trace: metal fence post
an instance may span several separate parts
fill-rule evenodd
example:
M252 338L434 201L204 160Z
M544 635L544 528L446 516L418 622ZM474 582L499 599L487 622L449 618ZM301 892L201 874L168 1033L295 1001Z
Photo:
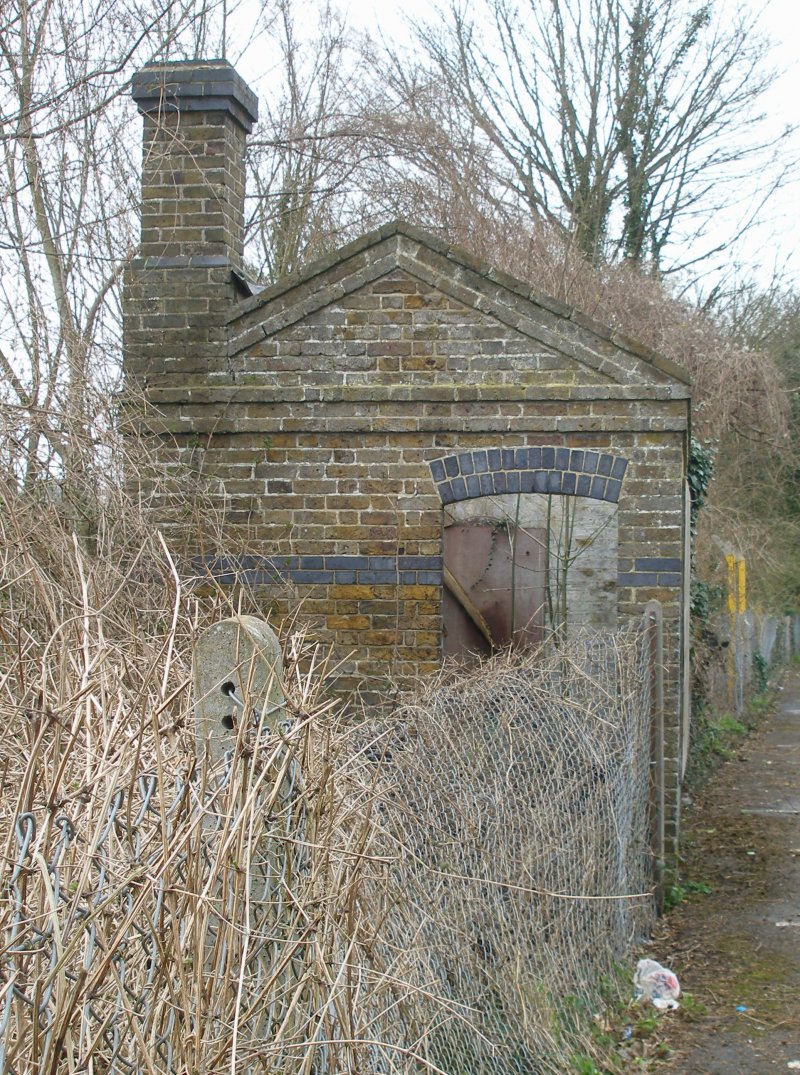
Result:
M651 690L651 799L655 894L658 913L663 912L665 892L665 774L664 745L664 675L663 652L663 617L661 604L655 599L647 603L645 610L645 627L647 634Z

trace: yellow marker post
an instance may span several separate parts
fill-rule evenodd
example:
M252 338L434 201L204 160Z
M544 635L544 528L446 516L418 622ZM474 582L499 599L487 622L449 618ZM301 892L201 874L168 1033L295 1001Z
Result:
M729 615L733 615L736 610L735 598L736 584L736 569L735 571L736 558L731 554L727 554L725 558L727 567L727 603Z
M737 559L737 609L738 613L743 613L747 611L746 596L746 564L744 558Z
M727 574L728 608L730 622L730 645L728 651L727 671L728 703L733 709L736 705L736 650L738 638L738 616L746 611L747 607L746 598L746 563L744 558L731 554L726 554Z

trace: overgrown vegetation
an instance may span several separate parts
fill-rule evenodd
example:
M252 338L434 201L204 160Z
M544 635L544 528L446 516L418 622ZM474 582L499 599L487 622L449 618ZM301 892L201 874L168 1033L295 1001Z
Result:
M726 705L726 697L718 695L709 700L699 699L693 712L691 746L686 777L686 787L690 790L704 783L714 771L719 762L732 758L746 736L752 732L774 701L774 686L770 685L765 661L756 654L750 682L750 690L743 713L735 716Z
M262 1018L271 993L257 986L242 1024L235 995L218 981L245 941L221 905L249 899L240 839L259 802L246 757L220 805L222 844L208 843L187 806L194 759L188 660L198 629L222 612L260 611L248 590L195 589L176 570L170 548L123 486L159 482L158 466L141 453L126 463L115 430L120 379L120 279L135 246L138 164L129 154L135 118L125 90L131 71L150 58L222 53L237 8L110 0L101 17L72 3L10 2L0 26L0 253L3 281L0 291L0 521L3 559L0 690L5 725L0 740L5 846L4 924L10 931L0 1017L18 1074L109 1059L124 1037L149 1071L169 1054L181 1070L235 1068L239 1060L299 1075L318 1063L353 1071L375 1058L376 1011L363 997L379 993L382 1012L425 1014L406 1045L383 1053L385 1070L467 1070L483 1033L478 1016L451 996L454 954L482 986L481 1012L494 1029L533 1024L554 1065L561 1049L576 1071L595 1071L594 1044L582 1021L592 983L561 984L559 1008L537 979L497 960L496 951L526 920L504 874L494 876L491 900L474 862L455 868L441 811L457 803L466 848L481 845L486 804L477 795L472 814L454 797L392 831L373 782L356 783L341 770L353 741L296 666L290 754L303 760L311 864L289 907L278 1026L267 1059L246 1043L248 1020ZM713 620L725 600L725 552L733 550L748 562L750 601L778 611L796 611L800 600L800 299L791 288L719 287L696 303L691 275L666 283L670 215L658 217L645 142L669 112L667 99L650 100L645 76L659 25L682 47L665 55L673 80L705 31L712 3L687 25L675 23L677 5L631 4L631 56L603 54L624 77L624 134L605 146L622 172L614 188L597 148L556 103L557 137L572 154L555 203L545 205L530 168L534 146L504 144L496 108L480 83L478 40L464 22L425 59L393 56L374 43L357 43L337 15L308 33L288 0L262 5L253 28L276 57L261 127L251 142L248 261L255 276L272 279L390 216L404 215L687 367L694 381L694 434L690 462L696 541L696 661L722 648ZM435 892L421 889L416 928L432 905L464 951L385 947L379 971L373 953L387 913L403 893L379 888L388 859L407 882L412 838L433 817L439 833L424 855L441 854ZM718 114L740 120L737 101L754 104L770 74L758 73L763 47L737 22L726 69L752 73ZM561 773L582 849L599 870L601 854L578 823L608 794L607 770ZM734 749L746 720L696 711L698 764ZM214 547L217 507L192 489L181 523ZM548 887L541 903L574 897L586 870L566 886L523 858L519 887ZM575 900L570 913L584 945L568 972L575 977L598 956L583 902ZM558 33L528 43L553 49L572 32L558 3L537 8ZM532 959L552 945L557 926L547 919L523 938ZM530 1071L530 1039L516 1040L506 1070ZM438 745L440 791L471 768L447 770L448 740ZM450 910L466 873L471 919L454 922ZM141 775L157 775L157 808L144 805ZM510 4L493 5L500 33L516 24ZM213 859L205 890L193 888L203 854ZM440 978L406 975L405 957ZM552 831L543 843L555 864L560 846ZM218 939L214 960L206 961L207 930ZM563 88L582 73L560 67ZM451 66L459 40L473 48ZM455 91L473 83L468 108ZM631 1031L636 1041L646 1033L643 1016Z
M668 356L692 373L696 443L717 445L716 470L697 534L697 577L710 586L722 584L723 545L746 557L753 600L770 607L795 608L800 591L797 413L800 378L800 300L790 288L719 283L694 306L691 269L671 285L659 272L679 262L677 219L716 218L722 186L709 181L720 169L743 190L746 171L760 161L757 188L764 191L765 153L779 183L781 164L759 124L761 94L772 79L765 44L745 16L718 25L716 6L656 5L647 0L586 0L595 18L582 22L568 5L529 0L476 7L470 17L486 19L486 35L454 9L434 27L419 28L419 50L402 54L358 38L335 11L320 8L318 29L287 0L264 1L244 34L274 58L260 126L250 141L247 259L254 275L269 280L391 216L403 215ZM96 526L97 499L85 493L86 438L101 438L115 414L107 402L120 378L120 285L123 267L135 251L138 164L125 147L137 144L136 121L126 88L130 73L150 58L233 54L242 29L237 5L152 6L148 0L112 0L102 21L67 4L10 4L0 31L0 97L2 108L0 352L6 425L1 465L29 490L38 482L55 482L81 529ZM686 155L659 151L658 131L676 133L663 116L683 116ZM685 164L699 188L672 189L669 176ZM608 123L601 131L586 108L608 103ZM706 94L695 112L685 76ZM547 158L550 129L564 159ZM514 106L504 127L503 92ZM536 86L513 75L535 73Z
M191 691L191 649L200 629L221 616L259 608L245 588L200 590L136 501L98 473L92 486L104 508L90 551L74 534L70 512L7 481L0 484L3 563L0 769L5 871L0 907L7 942L0 955L6 987L0 1001L2 1068L20 1075L95 1066L112 1071L306 1071L477 1072L562 1072L566 1057L594 1055L591 1016L602 980L611 990L616 964L652 919L645 807L648 789L647 679L636 634L574 642L548 663L505 655L457 683L425 682L391 721L368 712L345 722L318 692L325 665L295 634L286 639L287 724L280 734L242 731L232 755L214 770L197 750Z

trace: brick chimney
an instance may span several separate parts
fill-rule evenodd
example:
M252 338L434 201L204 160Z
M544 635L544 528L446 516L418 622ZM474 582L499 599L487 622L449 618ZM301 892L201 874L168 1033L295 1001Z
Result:
M257 98L226 60L150 63L133 77L131 93L144 119L141 237L140 252L126 274L124 304L125 374L129 384L168 385L226 377L224 320L241 294L237 280L243 257L245 168L244 155L247 137L257 117Z

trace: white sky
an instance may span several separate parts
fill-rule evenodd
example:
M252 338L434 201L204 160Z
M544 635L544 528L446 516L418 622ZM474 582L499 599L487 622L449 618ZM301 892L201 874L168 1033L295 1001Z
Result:
M776 68L780 73L765 102L769 116L776 129L787 125L797 127L792 143L795 154L800 158L800 52L797 43L800 32L800 3L796 0L768 0L759 15L759 21L764 33L772 42L772 54ZM763 277L767 277L773 267L785 266L796 285L800 280L800 217L797 212L800 199L800 177L798 177L776 198L774 207L763 229L744 247L750 256L751 264L761 264ZM725 0L727 5L735 9L733 0ZM744 8L748 11L750 7L745 1Z

